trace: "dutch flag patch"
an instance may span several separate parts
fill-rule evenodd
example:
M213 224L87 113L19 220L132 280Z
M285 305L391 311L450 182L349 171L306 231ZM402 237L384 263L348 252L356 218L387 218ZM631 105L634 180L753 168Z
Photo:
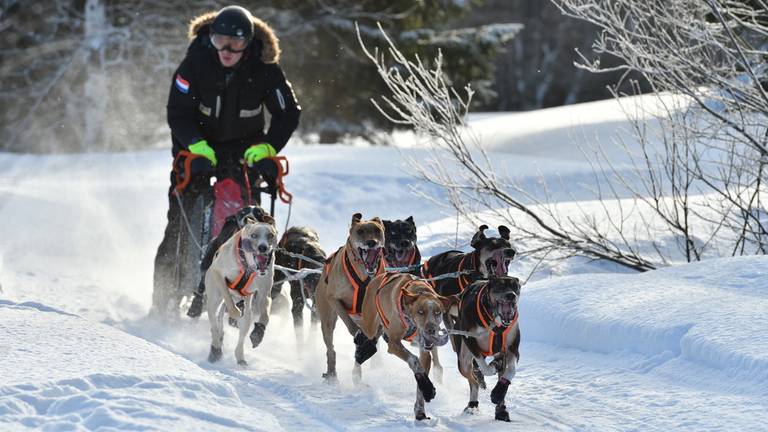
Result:
M181 75L177 74L175 81L175 85L178 90L183 93L187 94L189 91L189 82L181 77Z

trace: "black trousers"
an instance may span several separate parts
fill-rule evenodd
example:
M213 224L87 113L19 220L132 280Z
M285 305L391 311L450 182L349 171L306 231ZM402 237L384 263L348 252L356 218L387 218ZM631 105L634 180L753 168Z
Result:
M181 230L184 229L179 200L174 194L176 183L176 176L173 171L170 176L169 203L166 226L162 240L158 248L154 264L152 309L166 310L169 293L176 292L174 272L177 264L177 246ZM213 175L222 178L222 172L226 176L234 178L242 187L245 183L245 175L243 175L241 165L231 163L227 158L221 158L215 169L205 166L192 169L190 182L181 195L181 200L185 214L189 215L196 198L203 193L211 193L210 180ZM267 182L267 192L274 195L274 185L278 170L274 160L261 160L248 170L248 177L251 183L255 183L257 179L261 178ZM252 200L260 204L260 190L252 190ZM189 287L190 293L194 287Z

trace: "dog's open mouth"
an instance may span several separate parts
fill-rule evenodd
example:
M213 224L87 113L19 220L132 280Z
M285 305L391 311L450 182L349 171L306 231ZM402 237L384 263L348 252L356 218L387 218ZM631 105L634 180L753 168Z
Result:
M394 262L389 262L390 265L394 267L406 267L411 265L414 256L416 251L416 247L410 247L408 248L391 248L389 256L394 258Z
M446 329L440 328L435 336L432 337L424 335L424 333L420 331L419 334L420 335L419 340L421 347L426 350L430 350L437 346L442 346L446 344L449 340L450 335Z
M506 276L508 273L508 269L511 259L507 257L507 255L503 249L501 249L494 252L492 256L485 261L487 269L489 275L499 277Z
M360 258L362 261L366 271L368 275L372 275L376 273L379 265L382 249L381 247L369 248L365 248L359 247L358 251Z
M272 257L272 253L264 254L255 253L251 254L245 254L247 263L250 268L256 270L262 275L266 273Z
M516 316L517 312L515 303L510 301L500 301L495 304L496 319L501 322L504 327L509 326L514 320Z

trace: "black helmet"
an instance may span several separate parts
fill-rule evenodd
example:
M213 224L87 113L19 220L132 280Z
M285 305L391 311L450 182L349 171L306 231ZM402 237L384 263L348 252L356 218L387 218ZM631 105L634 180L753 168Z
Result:
M251 15L249 11L239 6L228 6L221 9L217 14L211 26L212 31L218 34L236 37L242 37L249 41L252 37L254 32L254 27Z

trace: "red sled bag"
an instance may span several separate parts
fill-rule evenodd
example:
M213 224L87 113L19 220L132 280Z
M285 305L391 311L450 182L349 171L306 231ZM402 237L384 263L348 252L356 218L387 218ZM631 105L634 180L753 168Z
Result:
M214 195L213 224L212 238L217 237L224 225L226 218L236 213L245 206L241 193L240 185L232 179L228 178L217 182L213 186Z

